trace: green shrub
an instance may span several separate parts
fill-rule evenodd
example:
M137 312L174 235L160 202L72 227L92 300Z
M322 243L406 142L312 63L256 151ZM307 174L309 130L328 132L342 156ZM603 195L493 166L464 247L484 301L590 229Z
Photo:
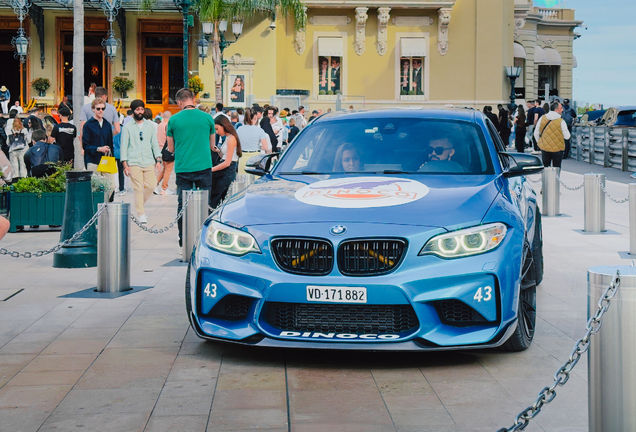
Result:
M334 95L334 92L331 90L330 89L327 93L327 95Z
M320 90L319 93L319 95L325 95L327 94L325 90Z

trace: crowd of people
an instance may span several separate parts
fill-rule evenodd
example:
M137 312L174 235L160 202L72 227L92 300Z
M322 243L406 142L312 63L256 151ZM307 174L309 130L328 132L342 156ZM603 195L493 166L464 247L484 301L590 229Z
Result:
M156 115L139 99L132 101L125 115L120 113L108 100L108 89L91 84L79 115L80 125L79 130L70 121L73 115L71 104L66 96L49 114L35 108L24 118L19 101L11 106L7 118L0 116L0 147L6 160L4 174L14 182L25 177L43 177L55 170L54 165L60 162L73 164L76 150L74 142L77 137L82 145L77 150L83 157L84 167L107 179L120 194L126 194L126 183L132 185L134 205L139 223L147 223L148 219L143 205L152 194L167 195L178 194L179 208L181 208L181 190L196 188L210 190L209 205L214 209L224 199L237 175L245 175L246 162L254 155L279 151L288 143L314 118L323 113L319 110L313 111L307 120L304 106L296 110L254 104L251 108L227 110L219 103L212 109L207 105L198 103L191 91L182 88L175 99L181 111L173 116L169 110ZM105 156L113 158L117 167L116 174L99 168ZM169 190L169 179L175 172L177 191Z
M517 152L525 152L526 148L531 148L536 154L540 153L545 167L552 166L560 168L562 160L569 158L571 132L577 117L576 111L569 105L570 101L566 98L562 102L554 101L549 104L538 100L527 100L527 110L520 104L513 113L509 111L509 107L501 104L497 105L498 115L494 114L491 106L484 106L483 111L484 115L492 122L504 144L508 147L514 147Z

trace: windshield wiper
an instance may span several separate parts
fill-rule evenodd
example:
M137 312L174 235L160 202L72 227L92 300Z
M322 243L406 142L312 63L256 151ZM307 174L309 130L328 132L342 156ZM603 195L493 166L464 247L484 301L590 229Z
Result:
M381 172L383 173L381 174L412 174L412 173L407 171L393 170L385 170Z
M311 175L326 174L328 173L323 173L311 171L299 171L297 172L282 172L279 174L284 175Z

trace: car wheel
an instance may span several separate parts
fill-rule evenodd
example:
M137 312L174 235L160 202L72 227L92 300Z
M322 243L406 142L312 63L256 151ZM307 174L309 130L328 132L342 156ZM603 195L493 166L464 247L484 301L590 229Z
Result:
M530 245L526 242L524 249L522 264L520 293L519 298L517 316L517 327L512 335L503 346L504 350L517 352L527 349L530 345L534 336L536 319L536 282L534 278L535 268L532 251L530 249Z
M542 248L543 244L542 239L542 229L541 214L537 207L536 212L536 216L535 231L533 240L532 249L534 272L534 276L537 286L542 282L544 271L543 255Z

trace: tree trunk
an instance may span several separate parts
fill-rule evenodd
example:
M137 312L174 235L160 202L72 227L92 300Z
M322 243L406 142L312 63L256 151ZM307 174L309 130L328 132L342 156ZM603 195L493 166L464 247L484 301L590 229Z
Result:
M81 111L84 101L84 7L83 0L74 0L74 28L73 51L73 85L72 89L73 115L73 121L78 130L78 137L81 133L80 129L80 121ZM74 168L83 170L85 169L84 158L82 154L82 143L76 138L75 143Z
M217 103L223 103L222 90L222 81L223 77L222 62L222 56L220 48L220 37L218 29L218 22L216 22L213 37L212 51L214 67L215 87L215 98Z

